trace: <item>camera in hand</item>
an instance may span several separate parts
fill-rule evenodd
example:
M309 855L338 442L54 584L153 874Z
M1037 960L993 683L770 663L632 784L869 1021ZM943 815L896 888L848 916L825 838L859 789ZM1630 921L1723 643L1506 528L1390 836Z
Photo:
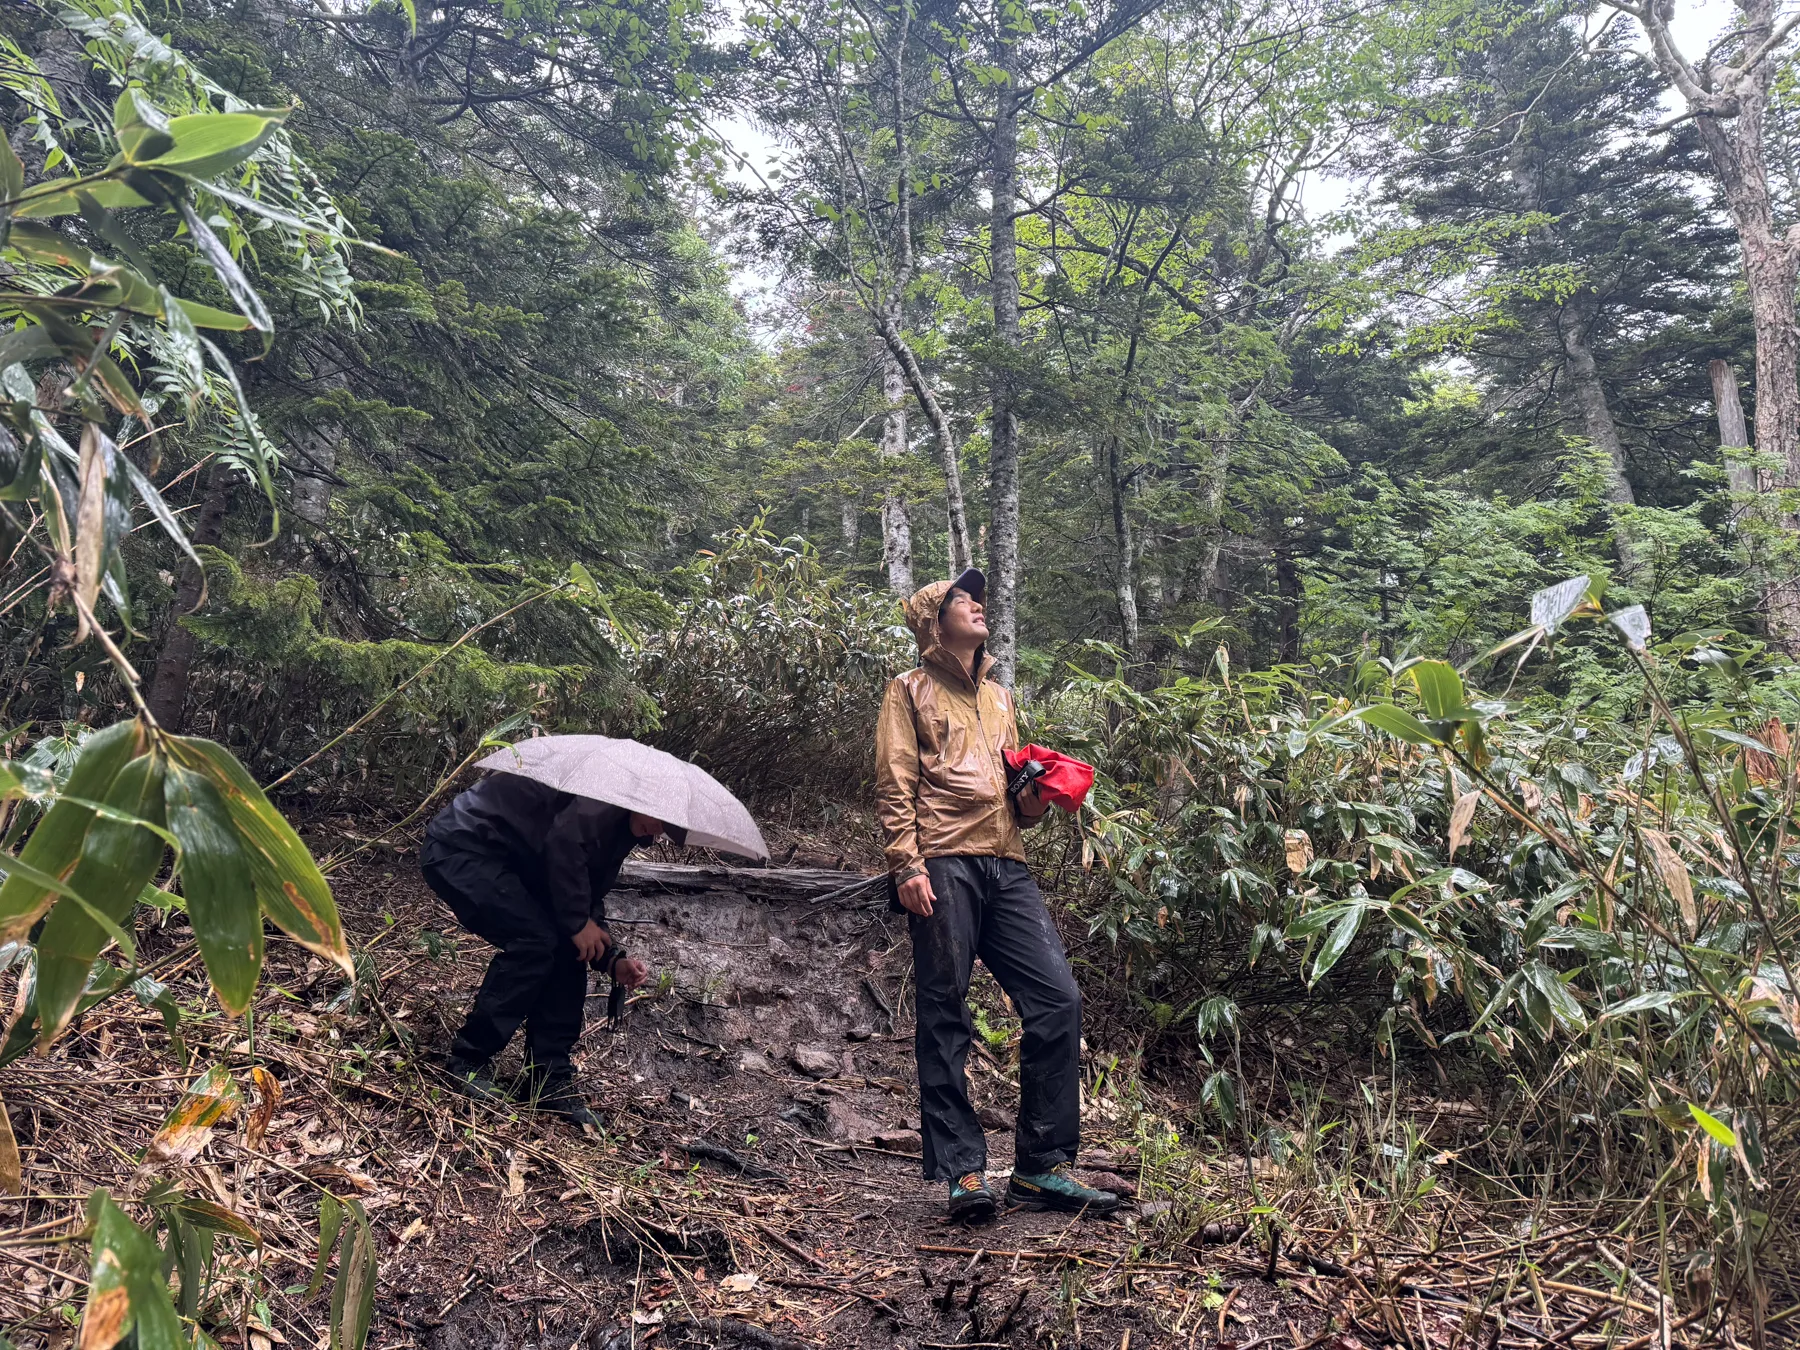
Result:
M1015 799L1034 782L1043 777L1046 772L1045 766L1036 759L1027 759L1009 774L1006 787L1007 794Z

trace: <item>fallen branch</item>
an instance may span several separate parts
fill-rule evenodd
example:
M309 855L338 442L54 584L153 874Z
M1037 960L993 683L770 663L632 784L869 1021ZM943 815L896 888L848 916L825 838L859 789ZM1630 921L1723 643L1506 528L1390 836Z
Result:
M691 1157L715 1161L732 1168L750 1179L778 1181L785 1185L791 1184L790 1178L779 1172L766 1168L743 1157L729 1149L703 1140L682 1143L681 1148Z

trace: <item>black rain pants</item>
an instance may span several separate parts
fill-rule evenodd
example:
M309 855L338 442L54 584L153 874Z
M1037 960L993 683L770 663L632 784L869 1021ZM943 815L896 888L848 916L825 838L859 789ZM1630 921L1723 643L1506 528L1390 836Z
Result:
M588 971L554 914L509 860L449 845L428 836L419 859L427 883L445 902L462 926L500 949L491 961L466 1020L452 1043L450 1057L471 1066L484 1064L507 1045L522 1024L526 1031L526 1061L533 1071L552 1078L572 1073L571 1054L582 1030Z
M1079 1147L1081 997L1045 902L1024 862L994 857L954 856L926 860L936 902L931 917L909 916L915 963L916 1052L920 1089L925 1179L945 1180L986 1169L986 1137L968 1098L965 1064L970 1046L971 1023L966 1001L974 960L979 955L1012 1001L1023 1022L1020 1105L1015 1138L1015 1168L1031 1175L1076 1158Z

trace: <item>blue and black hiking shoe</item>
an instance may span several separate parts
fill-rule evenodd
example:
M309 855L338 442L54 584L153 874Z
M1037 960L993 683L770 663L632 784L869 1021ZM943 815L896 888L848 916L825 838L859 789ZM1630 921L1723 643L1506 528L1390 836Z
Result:
M980 1172L971 1172L950 1182L948 1212L951 1218L963 1220L980 1220L991 1219L997 1211L997 1201Z
M1116 1193L1085 1186L1071 1174L1067 1163L1062 1163L1043 1173L1029 1174L1014 1171L1009 1181L1008 1198L1011 1202L1036 1208L1097 1215L1109 1214L1123 1203Z

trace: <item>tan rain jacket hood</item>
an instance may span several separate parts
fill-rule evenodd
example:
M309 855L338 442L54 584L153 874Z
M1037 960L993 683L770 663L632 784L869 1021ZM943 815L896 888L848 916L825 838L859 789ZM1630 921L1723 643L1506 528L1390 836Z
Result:
M976 655L976 681L940 645L938 611L953 584L948 580L929 583L904 602L903 614L919 646L921 665L893 679L887 688L877 728L877 808L886 836L886 861L897 881L924 871L925 858L964 855L1025 859L1019 818L1005 791L1006 771L1002 751L1019 747L1015 707L1010 691L989 677L994 663L982 648Z

